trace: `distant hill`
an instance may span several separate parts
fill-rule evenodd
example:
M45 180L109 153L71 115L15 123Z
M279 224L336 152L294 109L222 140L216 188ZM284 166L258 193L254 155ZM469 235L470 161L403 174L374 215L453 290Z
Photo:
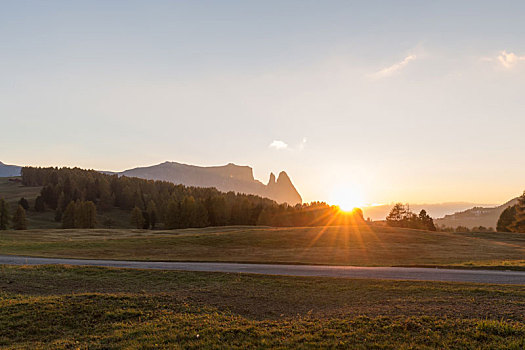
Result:
M468 202L446 202L444 203L422 204L409 204L412 211L418 213L421 209L425 209L430 216L434 218L439 218L451 213L462 211L477 206L485 206L487 207L494 206L494 204L479 204ZM373 220L384 220L394 205L394 203L391 204L365 207L363 209L365 218L369 217Z
M479 206L475 207L449 215L446 215L442 218L436 219L434 221L436 225L451 227L464 226L470 228L477 226L482 226L496 228L498 219L503 211L507 208L516 204L517 202L517 197L502 205L494 207L481 207Z
M288 175L284 171L280 173L277 179L272 172L269 181L266 185L259 181L254 179L252 167L246 166L241 166L230 163L224 166L203 167L172 162L165 162L160 164L146 167L141 167L128 170L118 173L119 175L154 180L161 180L188 186L205 187L214 187L221 191L227 192L231 191L248 194L253 194L272 199L279 203L287 203L291 205L302 203L302 198L292 183Z
M3 164L5 163L0 162L0 177L5 177L20 176L21 172L21 167L19 166L9 165Z

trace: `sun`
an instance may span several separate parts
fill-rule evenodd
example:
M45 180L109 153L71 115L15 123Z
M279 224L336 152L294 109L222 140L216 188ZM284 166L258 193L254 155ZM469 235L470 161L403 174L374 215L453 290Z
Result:
M334 188L330 197L330 203L339 206L342 211L349 212L356 208L360 208L364 206L365 202L362 190L356 186L342 185Z

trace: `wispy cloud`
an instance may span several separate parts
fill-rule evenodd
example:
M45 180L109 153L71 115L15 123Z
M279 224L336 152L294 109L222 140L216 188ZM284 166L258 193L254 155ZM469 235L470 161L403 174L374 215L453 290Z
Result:
M281 150L288 149L288 144L280 140L275 140L271 142L269 146L271 148L273 148L277 150Z
M412 61L414 61L417 57L418 56L412 54L407 56L403 59L403 60L392 65L388 67L382 69L372 74L373 78L384 78L390 76L396 72L402 69L406 66Z
M517 63L521 61L525 61L525 56L519 56L512 52L508 52L506 50L502 51L501 51L497 58L497 60L504 68L508 69L512 69Z

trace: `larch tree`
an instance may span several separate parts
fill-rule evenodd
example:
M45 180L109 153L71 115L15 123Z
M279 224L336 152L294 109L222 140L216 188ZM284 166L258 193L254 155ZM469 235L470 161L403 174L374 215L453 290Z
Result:
M496 230L499 232L511 232L511 228L516 218L516 205L507 208L502 212L498 220Z
M22 206L24 210L28 210L29 208L29 204L27 200L23 197L18 201L18 204Z
M5 230L8 228L10 220L9 208L7 202L2 198L0 198L0 230Z
M26 212L22 205L18 205L18 207L13 217L13 228L16 230L26 230L27 228Z
M147 211L149 216L149 220L151 229L155 229L156 224L158 219L158 213L157 208L154 201L152 200L150 200L147 206Z
M525 190L523 194L523 195L518 198L518 202L516 205L516 209L515 220L513 224L511 226L511 230L514 232L525 232Z
M135 228L139 229L143 229L144 223L144 218L142 212L138 207L134 207L131 213L131 223Z

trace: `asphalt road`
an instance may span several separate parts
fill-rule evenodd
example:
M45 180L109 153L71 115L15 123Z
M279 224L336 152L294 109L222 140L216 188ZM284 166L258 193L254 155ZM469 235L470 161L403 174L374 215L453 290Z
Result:
M355 278L403 280L463 282L499 284L506 284L525 285L525 271L479 270L424 268L387 267L322 266L312 265L249 264L237 263L203 262L160 262L136 261L97 260L46 258L0 255L0 264L15 265L34 265L61 264L83 266L97 266L121 268L175 270L257 274L299 276L309 276Z

